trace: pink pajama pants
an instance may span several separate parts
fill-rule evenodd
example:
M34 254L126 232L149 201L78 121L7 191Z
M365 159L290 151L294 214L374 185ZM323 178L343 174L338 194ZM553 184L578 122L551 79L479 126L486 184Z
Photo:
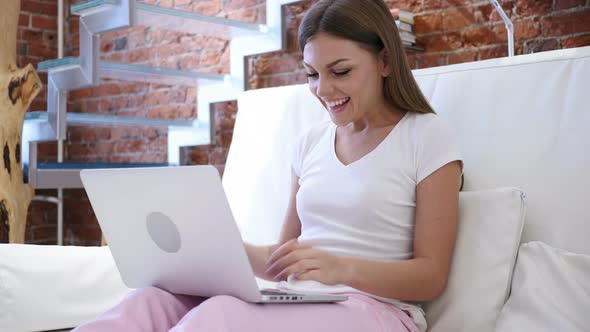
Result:
M252 304L230 296L216 296L208 299L181 295L175 295L159 289L151 287L133 291L126 296L121 303L92 321L75 328L75 332L121 331L128 332L187 331L226 332L230 331L243 332L273 332L277 331L288 332L295 331L299 332L328 331L372 332L387 331L395 332L418 331L413 321L406 313L393 305L381 302L361 294L348 294L349 301L331 304Z

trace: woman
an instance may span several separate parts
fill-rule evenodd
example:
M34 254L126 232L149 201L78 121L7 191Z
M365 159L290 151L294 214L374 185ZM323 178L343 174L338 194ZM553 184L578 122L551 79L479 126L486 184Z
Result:
M264 247L245 245L256 276L281 282L280 287L297 290L345 293L351 299L338 304L256 305L228 296L219 296L208 299L175 295L153 287L132 292L121 304L90 323L80 327L75 331L267 331L424 331L426 326L423 311L413 303L433 300L445 289L456 235L458 215L458 196L462 165L461 158L451 130L432 110L420 91L408 66L394 20L383 0L319 0L305 15L299 29L299 40L311 91L327 109L332 121L315 126L302 136L294 155L291 198L278 245Z

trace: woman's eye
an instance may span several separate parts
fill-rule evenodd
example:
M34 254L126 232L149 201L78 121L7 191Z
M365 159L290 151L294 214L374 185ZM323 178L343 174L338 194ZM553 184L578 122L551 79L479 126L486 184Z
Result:
M318 73L307 73L307 77L310 78L316 78L318 77Z
M350 71L350 69L346 69L348 70L339 71L335 71L334 74L337 76L343 76L349 73Z

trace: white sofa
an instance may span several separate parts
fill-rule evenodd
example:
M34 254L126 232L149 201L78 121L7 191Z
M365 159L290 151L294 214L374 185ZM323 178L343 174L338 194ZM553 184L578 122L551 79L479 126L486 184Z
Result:
M590 47L585 47L413 71L417 80L436 111L455 127L461 142L465 161L465 185L460 201L461 223L449 284L443 296L425 307L431 331L590 331L590 214L586 212L590 201L590 97ZM246 240L255 243L270 243L276 239L287 201L289 181L289 161L295 138L312 123L327 119L326 114L303 85L248 91L239 98L239 112L223 181L233 212ZM67 328L89 319L119 300L127 290L121 283L107 248L88 249L0 245L0 331L28 331ZM84 278L78 274L81 270L87 271Z

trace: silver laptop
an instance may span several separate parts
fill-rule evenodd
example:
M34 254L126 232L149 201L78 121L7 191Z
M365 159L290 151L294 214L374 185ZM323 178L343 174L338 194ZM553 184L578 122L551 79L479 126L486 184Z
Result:
M230 295L252 303L299 303L344 301L348 297L332 294L293 294L278 290L259 290L256 279L251 267L238 229L233 217L217 170L212 166L171 167L83 170L80 175L85 189L124 283L131 288L154 286L174 293L210 297L218 295Z

